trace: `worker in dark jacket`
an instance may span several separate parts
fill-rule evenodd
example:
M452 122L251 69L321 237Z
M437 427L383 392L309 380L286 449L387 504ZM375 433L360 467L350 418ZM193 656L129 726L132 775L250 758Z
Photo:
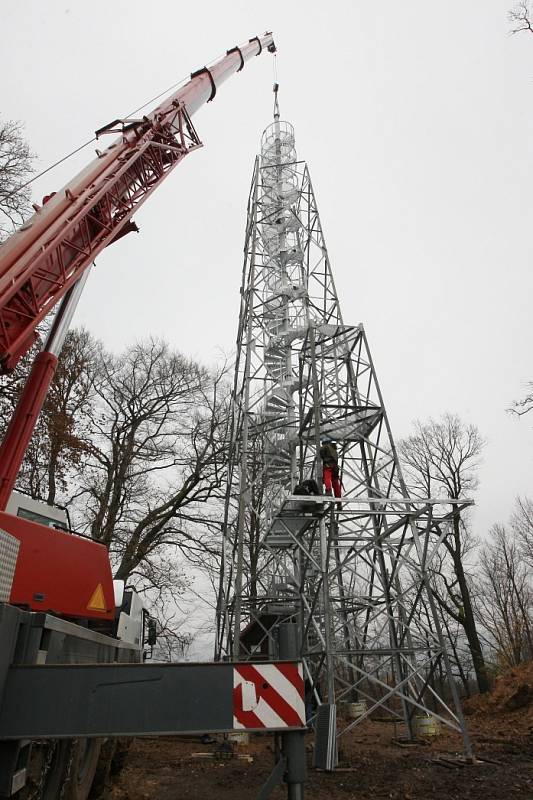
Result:
M323 482L327 495L333 495L339 499L341 496L341 486L339 474L338 459L338 454L335 442L329 437L322 438L322 445L320 449L320 454L323 464Z

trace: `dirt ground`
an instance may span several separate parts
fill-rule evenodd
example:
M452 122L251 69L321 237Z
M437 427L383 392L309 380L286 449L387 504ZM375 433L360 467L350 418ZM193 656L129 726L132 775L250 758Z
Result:
M497 680L492 693L484 697L475 697L464 705L477 759L469 766L457 757L461 750L460 738L452 732L412 745L395 744L393 725L383 722L365 722L341 739L341 759L338 772L330 773L317 772L309 765L305 796L307 800L420 800L439 798L446 800L533 800L533 664L528 664ZM273 766L273 739L269 736L254 736L248 745L240 747L237 752L250 756L253 760L199 760L194 753L215 751L216 745L203 745L199 741L170 738L135 740L124 769L109 791L109 800L221 800L254 799ZM275 800L286 797L286 787L280 787L271 796ZM312 757L312 735L307 735L306 742L310 765Z

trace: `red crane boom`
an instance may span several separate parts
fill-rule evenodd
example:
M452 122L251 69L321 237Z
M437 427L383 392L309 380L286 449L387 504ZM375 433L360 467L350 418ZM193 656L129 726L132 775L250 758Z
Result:
M212 66L192 74L190 80L148 115L136 120L117 120L96 132L97 136L120 131L122 135L61 190L54 195L14 234L0 248L0 371L10 371L34 341L36 327L103 248L132 228L127 226L134 212L188 153L202 145L189 118L204 104L213 99L220 84L232 74L240 70L248 59L266 50L275 50L272 35L268 33L230 51Z
M265 50L275 52L272 34L266 33L228 51L226 55L209 67L205 67L192 74L190 80L147 115L139 119L116 120L96 132L96 136L113 133L122 134L115 141L60 191L50 196L29 220L0 247L0 373L11 371L35 340L37 325L65 295L66 306L62 307L52 335L36 360L0 449L0 510L5 508L55 370L61 344L82 286L80 279L100 252L108 245L136 227L131 216L186 155L202 145L190 118L204 103L213 100L219 86L231 75L241 70L247 60Z

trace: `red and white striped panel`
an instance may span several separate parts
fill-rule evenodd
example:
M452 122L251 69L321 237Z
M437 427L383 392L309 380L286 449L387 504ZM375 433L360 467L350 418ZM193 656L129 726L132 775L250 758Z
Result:
M305 728L304 684L301 663L249 664L240 663L234 667L233 714L233 724L235 729L276 729L290 727Z

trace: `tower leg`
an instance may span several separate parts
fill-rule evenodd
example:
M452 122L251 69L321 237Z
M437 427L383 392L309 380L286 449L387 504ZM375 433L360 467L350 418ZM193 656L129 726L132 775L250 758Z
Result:
M305 735L303 731L296 731L282 734L282 752L286 760L286 767L285 780L287 784L287 794L288 800L304 800L304 785L306 777ZM282 623L279 628L279 651L280 659L299 659L299 626L291 623Z

